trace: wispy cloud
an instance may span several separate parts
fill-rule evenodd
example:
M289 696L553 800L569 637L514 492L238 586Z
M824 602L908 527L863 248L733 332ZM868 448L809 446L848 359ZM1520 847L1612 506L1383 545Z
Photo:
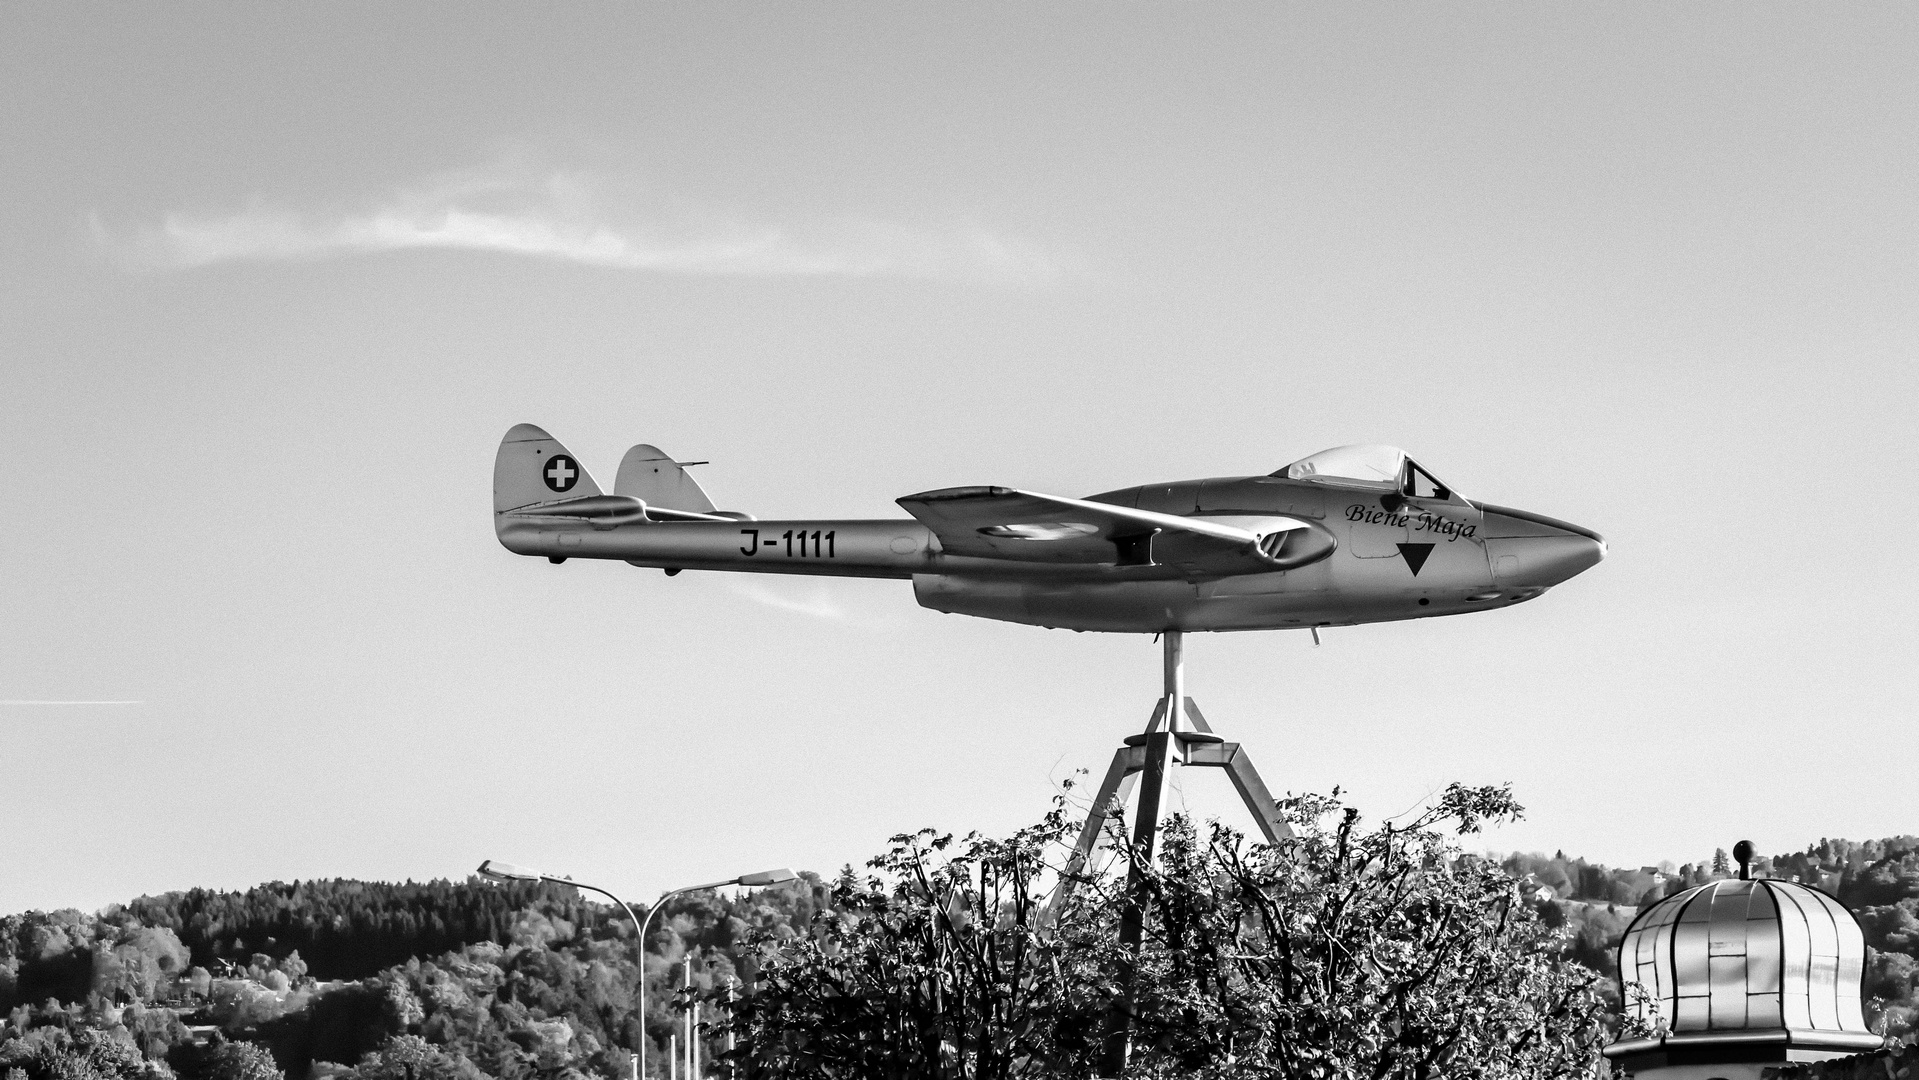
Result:
M584 174L551 173L538 176L499 170L450 174L344 212L305 211L262 200L236 212L210 214L168 213L159 224L118 235L96 217L93 236L111 253L130 266L148 269L188 269L239 261L298 260L430 249L480 251L622 269L684 274L884 276L978 280L1026 286L1046 284L1059 276L1057 264L1031 244L974 226L914 227L870 220L840 220L781 226L756 225L656 196L619 198Z
M728 579L724 582L729 590L742 597L771 608L829 621L846 621L849 615L832 597L826 587L817 583L810 584L804 591L782 587L771 587L766 583L750 580Z
M0 699L0 706L94 706L117 705L137 705L146 703L141 700L42 700L20 699Z

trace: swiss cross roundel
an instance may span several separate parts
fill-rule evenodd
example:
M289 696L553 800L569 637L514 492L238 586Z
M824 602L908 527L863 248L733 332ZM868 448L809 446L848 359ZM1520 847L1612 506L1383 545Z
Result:
M540 466L542 478L546 486L554 492L563 493L571 489L578 482L580 471L577 462L568 455L560 454L552 457Z

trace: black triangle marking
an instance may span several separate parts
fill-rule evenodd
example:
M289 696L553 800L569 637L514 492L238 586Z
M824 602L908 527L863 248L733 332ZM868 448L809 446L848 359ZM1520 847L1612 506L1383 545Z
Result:
M1416 577L1427 560L1435 544L1431 543L1400 543L1396 546L1412 573Z

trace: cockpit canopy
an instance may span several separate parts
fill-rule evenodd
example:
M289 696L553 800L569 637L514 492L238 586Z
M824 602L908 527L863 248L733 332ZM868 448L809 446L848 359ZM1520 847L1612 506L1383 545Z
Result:
M1301 459L1272 474L1276 477L1336 486L1391 492L1414 498L1448 500L1456 497L1452 490L1411 459L1398 447L1375 444L1355 444L1325 450Z

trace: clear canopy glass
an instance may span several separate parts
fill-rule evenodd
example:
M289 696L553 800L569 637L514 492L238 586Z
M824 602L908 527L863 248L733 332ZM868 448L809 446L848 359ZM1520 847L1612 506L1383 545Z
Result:
M1350 486L1362 486L1398 489L1407 455L1397 447L1375 444L1354 444L1321 451L1292 463L1272 475L1288 479L1314 481Z

